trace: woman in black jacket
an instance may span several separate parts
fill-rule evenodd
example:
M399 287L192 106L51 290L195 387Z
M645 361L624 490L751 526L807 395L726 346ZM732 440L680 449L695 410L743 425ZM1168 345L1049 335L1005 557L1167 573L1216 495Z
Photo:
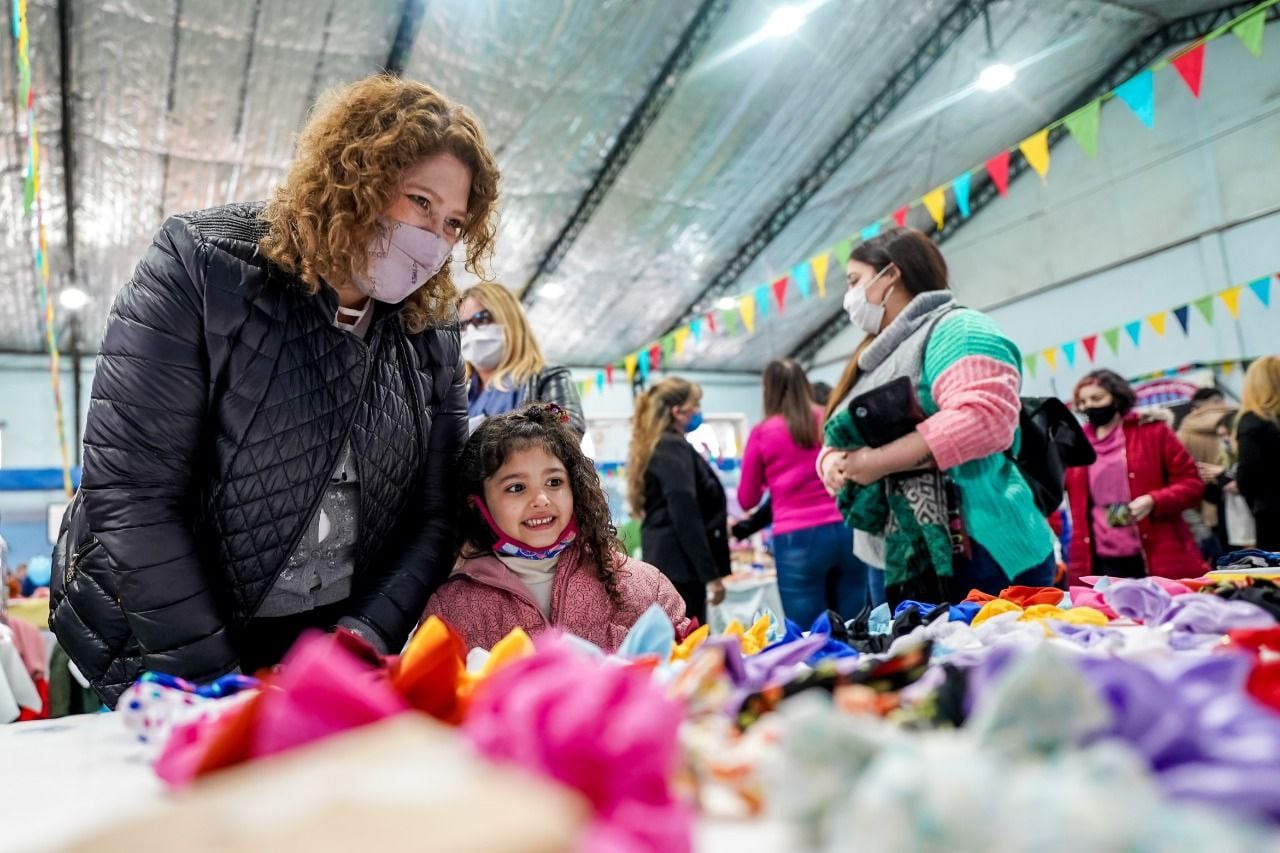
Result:
M1253 362L1246 373L1243 384L1242 404L1236 422L1236 445L1238 453L1236 480L1240 494L1244 496L1253 514L1256 531L1256 548L1280 553L1280 356L1265 356Z
M687 614L705 623L708 597L717 604L724 596L721 578L730 572L726 494L714 470L684 437L702 423L700 387L678 377L668 377L639 396L634 414L627 473L629 497L634 513L642 517L642 558L659 569L669 578L685 602Z
M454 541L446 512L452 464L466 436L466 390L449 257L456 242L465 241L467 268L478 270L493 247L498 171L475 117L423 84L379 75L333 93L302 130L295 160L270 204L235 205L174 217L166 221L113 306L100 350L86 426L82 486L66 515L55 558L51 625L67 652L109 705L145 669L199 680L274 664L304 629L346 627L384 653L400 649L432 591L449 573Z

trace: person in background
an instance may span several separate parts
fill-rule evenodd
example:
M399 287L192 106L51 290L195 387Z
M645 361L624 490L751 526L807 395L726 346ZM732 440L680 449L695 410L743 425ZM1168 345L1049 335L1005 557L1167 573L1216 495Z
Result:
M718 604L725 594L721 578L730 573L726 495L718 475L684 436L702 424L700 387L679 377L667 377L637 397L628 457L628 495L634 516L641 517L642 558L660 569L671 581L684 600L687 615L705 624L707 603Z
M454 461L467 437L466 389L450 257L461 243L469 271L482 276L495 239L499 172L476 117L425 84L380 74L326 94L299 134L295 159L267 204L236 204L168 218L113 304L99 354L85 431L83 482L65 517L56 556L51 625L60 643L108 705L145 669L198 681L274 665L308 629L351 631L381 653L398 653L434 590L451 571L455 530L449 513Z
M22 597L23 582L27 572L27 565L23 563L14 568L10 569L6 576L6 584L8 592L8 597L11 599Z
M1280 356L1271 355L1259 358L1250 365L1244 378L1241 408L1235 426L1235 445L1238 456L1236 476L1239 492L1247 501L1254 518L1256 533L1256 547L1273 552L1280 552Z
M1234 440L1236 412L1223 417L1217 428L1222 450L1217 462L1222 472L1215 481L1206 485L1206 496L1214 492L1219 508L1219 535L1229 551L1255 548L1257 543L1256 524L1247 500L1240 493L1236 477L1238 466L1238 457Z
M829 433L848 417L851 398L884 386L899 377L908 377L925 418L905 435L878 448L824 447L818 467L830 493L837 494L850 480L862 486L882 483L886 503L909 507L915 527L935 531L944 524L953 549L945 558L936 549L914 547L889 568L887 597L892 605L905 598L937 601L962 599L972 587L995 595L1011 584L1045 586L1054 582L1055 566L1051 529L1037 507L1029 486L1006 452L1018 440L1022 356L1010 339L983 313L958 307L949 289L946 262L936 245L920 231L897 227L858 245L847 262L845 307L852 323L868 336L854 353L826 408ZM870 566L885 566L887 540L859 529L854 540L858 556Z
M471 431L486 417L516 410L529 403L540 402L554 403L570 414L570 427L581 437L585 434L585 420L578 390L567 366L547 365L522 305L507 288L495 282L483 282L464 291L459 306L463 358L470 365L469 410Z
M1196 463L1199 474L1206 484L1206 495L1199 508L1199 519L1210 531L1208 536L1197 536L1202 555L1212 563L1221 553L1226 540L1221 537L1222 527L1220 512L1221 492L1214 486L1224 470L1218 463L1222 450L1217 428L1223 417L1235 411L1235 407L1228 404L1222 392L1215 387L1199 388L1191 398L1189 411L1178 426L1177 435Z
M460 485L456 497L462 544L459 562L448 580L431 598L426 613L442 618L462 634L469 648L491 648L517 626L533 636L554 626L594 643L609 653L616 650L634 624L654 602L659 604L681 637L688 631L682 598L657 568L626 556L610 521L608 502L592 462L582 453L580 438L568 427L568 414L556 404L532 404L517 411L489 418L472 434L458 463Z
M1139 577L1157 575L1174 579L1200 576L1206 566L1182 513L1199 505L1205 488L1192 458L1165 422L1133 411L1137 398L1129 383L1113 371L1102 369L1090 372L1077 383L1074 392L1075 408L1089 420L1084 429L1098 456L1093 466L1068 468L1066 485L1073 524L1069 571L1072 583L1085 576Z
M811 384L811 388L813 400L818 406L824 409L827 405L832 391L832 386L825 382L820 381Z
M770 361L763 374L764 420L751 430L744 449L737 501L746 510L758 505L767 489L772 500L774 553L782 605L787 617L805 629L828 608L848 619L858 615L868 602L868 568L853 553L853 531L845 525L841 515L814 469L822 444L822 411L813 401L807 378L798 362L786 359Z

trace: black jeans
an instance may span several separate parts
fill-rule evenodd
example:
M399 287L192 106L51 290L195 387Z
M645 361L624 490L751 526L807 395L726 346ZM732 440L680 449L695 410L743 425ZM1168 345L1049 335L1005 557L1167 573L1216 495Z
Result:
M692 619L697 617L699 625L706 624L707 616L707 592L706 583L700 580L686 582L673 582L674 587L685 603L686 616Z
M301 634L308 629L326 631L333 627L342 615L348 602L344 601L289 616L253 619L241 630L239 641L241 671L246 674L252 674L260 669L270 667L280 662Z

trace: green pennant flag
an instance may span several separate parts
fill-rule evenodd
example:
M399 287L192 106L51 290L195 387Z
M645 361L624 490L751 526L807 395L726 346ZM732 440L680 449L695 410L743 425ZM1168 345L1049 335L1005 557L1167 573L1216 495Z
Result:
M1103 332L1103 336L1113 354L1118 354L1118 346L1120 330L1118 327Z
M1214 298L1212 294L1193 301L1193 303L1196 308L1202 315L1207 323L1212 325L1213 321L1214 307Z
M34 202L35 193L34 176L28 173L24 182L24 199L23 203L24 207L24 216L30 215Z
M739 320L737 310L725 311L721 315L725 323L726 330L726 334L731 336L737 333Z
M1255 57L1260 57L1262 53L1264 31L1267 9L1259 9L1232 27L1232 31Z
M838 262L838 269L843 271L847 263L852 250L852 239L846 238L836 245L833 250L835 256Z
M1034 353L1030 353L1024 356L1024 362L1030 377L1035 378L1037 370L1038 355Z
M1065 125L1090 160L1097 157L1097 140L1100 116L1101 100L1095 100L1086 106L1068 116L1064 120Z

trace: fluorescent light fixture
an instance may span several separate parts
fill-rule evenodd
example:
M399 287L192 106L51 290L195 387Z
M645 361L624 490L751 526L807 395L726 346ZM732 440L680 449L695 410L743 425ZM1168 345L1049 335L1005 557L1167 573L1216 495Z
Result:
M562 284L554 282L550 282L540 287L539 292L540 296L549 300L557 300L563 297L566 292L565 288Z
M762 28L762 32L765 36L778 37L789 35L800 29L805 24L810 9L803 5L786 5L776 8L771 14Z
M717 301L716 306L721 310L726 310L724 311L733 310L737 305L736 300L732 297L726 296Z
M976 86L983 91L992 92L1002 89L1015 81L1017 76L1014 68L1006 63L998 62L992 62L982 69L976 81Z
M59 302L62 307L69 311L77 311L85 307L89 301L89 296L82 288L71 286L62 290L59 295Z

